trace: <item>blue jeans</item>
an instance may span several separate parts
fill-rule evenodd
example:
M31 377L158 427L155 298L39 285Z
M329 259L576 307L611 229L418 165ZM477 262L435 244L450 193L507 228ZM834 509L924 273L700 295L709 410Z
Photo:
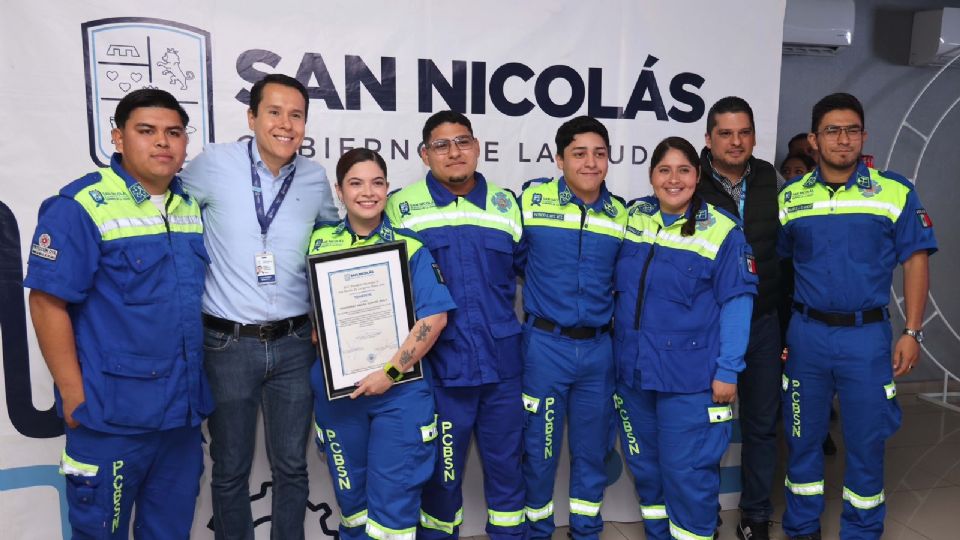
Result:
M209 417L210 453L213 463L211 480L213 515L216 539L254 540L250 498L249 477L254 454L258 409L262 407L267 455L273 475L271 539L303 539L305 511L309 492L306 455L312 410L312 391L310 385L310 368L317 355L311 341L311 326L309 322L282 337L265 343L254 337L241 337L204 328L205 367L216 404L215 412ZM253 492L260 492L260 486L255 486Z
M780 358L781 348L779 322L776 312L772 311L756 318L752 321L748 346L745 356L745 368L738 378L738 391L740 402L740 422L742 434L741 465L742 492L740 502L743 518L752 521L769 521L773 510L770 499L777 457L776 435L782 368Z

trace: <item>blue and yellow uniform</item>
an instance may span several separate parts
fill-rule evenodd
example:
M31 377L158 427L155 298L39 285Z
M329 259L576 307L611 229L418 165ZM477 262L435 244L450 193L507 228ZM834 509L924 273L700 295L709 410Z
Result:
M721 317L726 305L745 297L748 301L741 311L744 323L749 324L752 296L756 294L755 262L736 219L706 203L679 216L662 215L656 197L645 197L632 204L625 238L616 266L615 286L616 298L614 349L617 362L617 390L614 400L621 423L621 445L634 478L647 538L713 539L719 490L719 463L731 436L732 407L713 403L712 381L735 383L741 369L749 329L743 329L739 346L729 347L721 337ZM681 227L689 220L697 220L693 236L682 236Z
M165 203L166 217L153 205L146 189L123 169L120 153L114 155L110 165L71 183L41 206L24 286L65 300L73 327L85 398L71 415L81 426L66 429L66 445L60 466L67 479L67 493L74 538L127 538L132 507L136 504L137 528L146 537L188 537L203 467L200 422L214 407L202 365L203 358L200 301L208 258L203 242L199 206L184 192L178 177L173 179ZM56 406L62 416L61 396L56 392Z
M555 180L541 178L527 183L521 196L526 257L524 296L524 406L526 410L524 477L527 485L526 512L531 538L549 538L554 530L553 509L554 484L563 436L564 420L568 421L571 459L570 490L570 526L574 539L598 537L603 525L600 510L606 479L604 459L608 449L614 385L614 367L609 329L613 308L613 271L627 219L626 207L602 185L598 199L589 205L573 194L563 177Z
M346 539L373 538L395 540L414 540L418 521L422 487L433 473L436 460L437 427L428 364L423 366L425 379L397 385L380 395L327 400L322 366L318 361L311 369L311 383L314 390L317 443L325 452L341 514L340 537ZM406 241L416 319L420 319L455 309L455 305L434 266L434 259L412 232L394 229L385 216L380 225L366 237L359 237L351 230L348 220L319 226L312 234L309 245L309 255L396 241Z
M931 222L911 183L893 172L880 172L860 163L845 184L833 191L821 177L819 168L787 184L779 195L781 233L778 248L781 257L792 257L795 273L794 313L786 333L790 354L783 379L783 413L790 453L785 485L787 507L783 520L784 531L793 537L819 531L819 519L824 507L823 456L820 447L828 429L830 405L835 392L839 397L846 450L841 534L846 538L879 538L884 522L883 458L886 439L899 428L902 413L896 400L891 359L891 330L887 308L894 268L922 249L932 254L937 248Z
M484 487L488 512L487 534L493 539L519 537L523 532L523 481L521 473L522 431L520 325L514 310L517 271L522 231L520 212L513 194L488 182L477 172L475 186L466 196L455 196L428 173L427 178L392 194L386 211L395 225L415 231L438 263L457 308L448 318L448 324L426 358L432 368L442 458L438 461L434 476L424 489L420 536L426 538L458 537L462 517L462 479L471 437L475 432L484 470Z

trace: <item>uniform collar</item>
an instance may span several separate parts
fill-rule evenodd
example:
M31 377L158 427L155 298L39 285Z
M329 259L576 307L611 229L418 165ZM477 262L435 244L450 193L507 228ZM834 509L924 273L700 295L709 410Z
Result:
M680 226L686 221L693 219L700 221L709 221L710 217L706 201L701 200L699 207L695 208L690 204L685 212L676 218L669 227ZM659 205L659 201L656 201L655 212L649 215L654 216L661 226L667 227L663 219L662 213L662 209Z
M385 213L381 213L381 220L379 225L366 237L361 237L354 231L349 222L349 217L344 217L338 225L335 233L340 234L345 232L349 233L352 237L357 238L369 239L379 236L379 239L385 242L393 241L395 238L393 226Z
M439 207L446 206L454 202L459 197L451 192L437 180L436 180L432 173L428 171L426 181L428 190L435 203ZM485 178L479 172L475 172L475 178L476 184L472 190L467 194L462 197L479 208L485 210L486 203L487 185Z
M849 188L859 183L864 187L869 188L872 182L869 168L860 160L855 169L844 184L845 188ZM819 164L804 183L804 187L812 187L816 182L826 186L827 182L822 178Z
M259 153L259 149L255 137L252 138L251 151L254 163L258 168L260 170L270 172L272 177L272 173L267 165L263 161ZM291 161L280 168L279 173L276 178L285 178L290 171L295 168L298 155L296 153Z
M150 195L140 182L133 178L122 166L122 154L117 152L112 155L110 165L111 170L119 177L123 180L130 195L136 204L141 204L150 199ZM170 192L181 197L187 204L191 204L189 196L185 191L179 176L174 176L168 188Z
M558 199L561 206L571 203L571 202L579 206L593 210L596 213L605 213L614 217L617 212L613 204L611 195L605 186L605 182L601 184L600 193L596 201L590 204L585 203L576 195L570 189L562 175L558 182Z

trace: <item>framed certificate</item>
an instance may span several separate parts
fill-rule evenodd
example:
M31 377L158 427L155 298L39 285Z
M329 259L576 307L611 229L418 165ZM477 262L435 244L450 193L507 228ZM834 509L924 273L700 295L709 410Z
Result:
M346 397L355 390L356 384L371 372L382 369L400 347L415 322L405 241L361 247L308 256L307 263L313 308L318 335L318 351L324 371L327 395L330 400ZM400 383L422 379L421 365L417 363L406 371Z

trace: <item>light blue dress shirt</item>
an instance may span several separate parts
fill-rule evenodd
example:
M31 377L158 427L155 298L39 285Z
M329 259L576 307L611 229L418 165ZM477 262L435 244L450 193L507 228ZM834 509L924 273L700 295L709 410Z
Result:
M305 257L308 241L316 221L338 220L338 214L325 170L321 165L299 155L275 177L261 160L255 141L251 148L262 186L264 211L268 210L283 182L295 165L296 174L289 190L268 230L266 237L262 238L254 202L247 140L237 142L207 145L202 153L190 162L180 176L189 194L200 203L204 225L204 241L211 260L207 273L202 305L203 313L246 324L270 322L305 314L311 309L305 267ZM264 251L271 252L275 258L276 283L257 284L255 256Z

